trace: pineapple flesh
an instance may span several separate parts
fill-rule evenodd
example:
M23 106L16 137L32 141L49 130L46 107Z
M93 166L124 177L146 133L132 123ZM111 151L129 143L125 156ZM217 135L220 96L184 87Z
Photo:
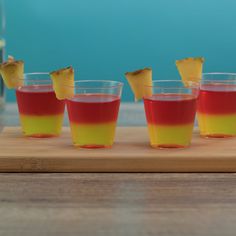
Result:
M204 60L204 58L200 57L196 57L198 58L187 58L179 60L176 61L176 65L179 73L183 82L185 83L190 82L200 82L200 81L202 77L202 72Z
M21 60L17 60L16 62L13 57L9 57L7 61L1 64L0 65L0 73L7 88L11 89L19 87L23 85L24 83L24 62Z
M152 69L150 68L146 68L138 70L137 70L133 72L129 72L125 73L125 76L133 92L135 97L135 101L137 101L141 99L145 96L151 96L152 94Z
M56 97L60 100L72 98L74 95L74 70L71 66L69 67L63 68L56 71L51 72L50 75L51 78L53 83L53 88L56 94Z

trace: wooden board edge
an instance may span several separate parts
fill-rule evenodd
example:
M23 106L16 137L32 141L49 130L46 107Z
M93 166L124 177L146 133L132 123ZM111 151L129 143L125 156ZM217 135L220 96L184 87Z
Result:
M4 173L9 173L13 172L24 173L30 172L41 173L91 173L139 173L197 173L219 172L230 173L236 172L236 162L230 158L222 160L218 159L192 160L181 159L179 160L164 160L149 158L148 157L144 164L143 160L125 159L110 160L98 159L97 160L91 159L82 159L68 158L67 160L58 158L52 160L41 158L36 159L34 158L11 158L12 164L9 166L9 158L0 158L0 172Z

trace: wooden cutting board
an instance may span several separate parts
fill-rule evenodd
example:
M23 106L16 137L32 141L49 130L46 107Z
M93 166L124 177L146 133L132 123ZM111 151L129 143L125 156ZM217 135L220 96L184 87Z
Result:
M176 150L159 150L149 147L147 129L144 127L127 127L117 128L116 141L112 149L106 149L88 150L75 148L71 142L69 128L64 128L61 138L42 139L26 138L22 136L20 128L14 127L5 127L0 136L0 172L236 172L236 138L224 139L203 139L195 132L193 136L192 146L186 149Z

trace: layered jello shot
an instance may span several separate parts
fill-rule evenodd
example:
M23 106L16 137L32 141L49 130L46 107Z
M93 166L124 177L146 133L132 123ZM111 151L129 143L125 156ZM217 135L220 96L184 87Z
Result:
M112 146L114 141L116 125L117 121L120 103L120 99L122 88L122 83L114 81L91 81L79 81L75 82L74 91L74 96L66 101L69 118L72 137L73 142L75 146L83 148L108 148Z
M64 115L65 101L57 99L54 92L50 78L49 73L29 73L25 75L23 85L16 88L16 95L19 113L20 122L23 130L23 132L26 136L42 138L47 137L54 137L60 135L63 122Z
M197 113L198 123L200 130L201 136L211 138L222 138L231 137L236 135L236 74L232 73L207 73L203 75L200 87L199 100L197 108Z
M184 73L184 80L162 80L152 81L152 68L145 68L124 74L134 94L136 101L143 99L150 141L150 145L154 148L184 148L190 145L194 124L196 109L196 105L199 88L199 83L192 81L186 81L186 73ZM200 72L197 70L192 71L191 68L195 68L195 65L189 65L189 59L187 62L187 70L193 75ZM193 61L191 58L190 63Z
M21 127L23 132L25 136L32 137L43 138L59 136L61 132L61 129L63 121L65 102L57 99L48 73L30 73L24 74L24 62L20 60L19 61L13 60L15 58L9 57L8 61L1 64L0 69L1 74L5 84L9 89L15 89Z
M118 115L123 84L115 81L97 80L84 80L74 81L74 76L72 72L72 68L69 67L62 69L50 73L56 95L58 99L65 100L66 102L70 125L72 140L74 145L80 148L89 148L93 149L100 148L110 148L114 142L115 132Z
M151 88L152 90L152 95L145 96L143 97L145 110L148 129L149 133L150 141L151 146L155 148L184 148L190 145L194 124L196 109L198 93L198 84L193 82L189 82L187 86L181 80L164 80L162 81L153 81Z

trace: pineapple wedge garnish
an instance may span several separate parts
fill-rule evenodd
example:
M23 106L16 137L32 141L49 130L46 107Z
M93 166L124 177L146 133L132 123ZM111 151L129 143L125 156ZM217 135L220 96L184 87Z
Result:
M202 71L203 67L204 59L203 57L199 57L195 58L186 58L181 60L177 60L176 63L177 68L182 80L184 83L193 82L200 82L200 81L202 77Z
M69 67L63 68L56 71L51 72L50 75L51 78L53 83L53 88L56 94L56 97L60 100L72 98L74 95L74 70L71 66Z
M19 87L23 85L24 83L24 62L21 60L16 61L13 57L9 56L7 61L1 64L0 65L0 73L7 88L11 89Z
M145 96L151 96L152 94L152 69L150 68L146 68L138 70L137 70L133 72L129 72L125 73L125 76L133 92L135 97L135 101L137 101L141 99Z

